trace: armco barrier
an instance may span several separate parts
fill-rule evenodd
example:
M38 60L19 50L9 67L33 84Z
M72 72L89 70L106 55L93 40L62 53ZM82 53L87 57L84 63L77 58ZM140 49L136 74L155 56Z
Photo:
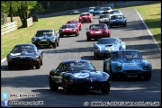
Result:
M8 33L12 31L17 30L18 26L17 28L17 21L14 22L8 23L7 23L3 25L1 25L1 35Z

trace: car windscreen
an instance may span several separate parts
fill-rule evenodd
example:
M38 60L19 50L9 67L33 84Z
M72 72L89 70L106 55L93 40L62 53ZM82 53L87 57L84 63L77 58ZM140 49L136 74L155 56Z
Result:
M73 25L64 25L63 24L62 29L71 28L75 28L77 26Z
M67 69L78 70L96 70L94 66L90 63L84 62L69 62L71 63L67 63L63 66L65 66L65 71L67 67Z
M135 51L123 51L119 53L119 54L121 58L129 58L127 59L132 58L139 58L137 59L141 58L141 56L139 52Z
M113 15L115 16L111 16L111 18L112 20L117 19L122 19L124 17L121 15Z
M45 35L48 36L52 36L53 35L53 31L39 31L36 33L36 37L40 37Z
M109 16L107 15L101 15L100 18L109 18Z
M26 52L30 53L35 52L35 50L33 46L29 45L25 45L23 46L15 46L13 50L12 49L12 53L20 53L25 51Z
M100 39L98 42L98 44L114 44L118 41L115 39Z
M93 29L101 29L105 27L103 24L100 24L96 25L92 25L88 28L92 30Z
M79 16L89 16L91 14L82 14Z

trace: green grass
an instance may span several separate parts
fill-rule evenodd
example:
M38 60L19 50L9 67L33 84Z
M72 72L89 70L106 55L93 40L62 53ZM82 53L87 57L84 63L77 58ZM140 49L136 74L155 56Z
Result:
M120 9L137 9L140 14L150 30L153 35L161 48L161 3L159 2L160 3L149 4L137 6L128 7L124 8L117 8Z
M37 30L44 29L52 29L56 31L57 30L62 26L62 24L66 23L67 20L76 19L80 16L77 15L68 15L64 16L53 17L45 18L40 18L38 22L34 22L34 25L28 28L24 28L20 29L17 30L6 34L2 36L1 37L1 58L4 58L14 46L15 45L19 43L31 43L31 39L35 34ZM161 48L161 3L156 3L154 4L149 4L145 5L135 6L124 8L118 8L121 9L137 9L141 15L148 26L150 30L154 36Z
M27 28L22 28L3 35L2 37L1 35L1 58L4 58L15 45L21 43L31 43L31 39L35 34L37 30L44 29L52 29L56 31L64 24L68 21L67 20L77 19L80 16L78 15L64 15L66 16L61 16L45 18L40 18L39 17L38 22L34 22L34 23L31 27Z

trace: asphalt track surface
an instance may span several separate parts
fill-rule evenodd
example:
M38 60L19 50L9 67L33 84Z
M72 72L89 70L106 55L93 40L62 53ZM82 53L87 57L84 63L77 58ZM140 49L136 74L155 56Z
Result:
M38 101L43 101L43 105L39 106L68 107L78 107L91 106L91 102L98 102L103 103L102 105L107 102L112 102L111 104L105 104L108 106L123 104L132 105L136 106L141 104L146 105L161 105L161 53L159 49L151 37L143 23L135 10L121 10L127 18L127 27L121 27L111 28L111 37L117 37L123 40L126 44L128 49L135 49L140 51L143 56L143 58L151 62L153 69L152 73L152 77L150 81L146 81L140 80L136 78L130 78L123 80L111 81L111 90L108 95L104 95L99 91L85 91L87 92L79 91L74 91L70 94L64 94L63 90L60 86L58 91L54 92L50 91L48 84L48 75L50 70L57 67L59 63L63 60L72 59L85 59L91 61L94 66L95 66L97 70L103 70L103 59L96 60L93 56L93 45L96 40L86 41L86 28L88 28L91 23L84 23L78 37L72 36L60 38L60 46L55 49L40 49L44 51L43 60L43 66L39 69L26 69L7 70L7 63L5 60L1 65L1 92L7 92L10 94L36 94L36 97L27 97L29 98L21 97L9 97L8 100L13 100L21 102ZM98 23L98 16L94 16L93 23ZM124 102L126 103L119 103L113 104L113 102ZM32 106L37 106L36 104Z

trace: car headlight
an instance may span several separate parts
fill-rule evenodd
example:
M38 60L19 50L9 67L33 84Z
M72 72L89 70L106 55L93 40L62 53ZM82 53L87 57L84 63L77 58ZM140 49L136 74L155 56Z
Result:
M147 70L148 69L148 65L146 65L142 67L144 68L142 69Z
M120 65L116 66L115 69L116 71L120 71L122 68L122 66Z
M61 28L60 32L64 32L63 28L62 30Z
M33 43L37 40L35 38L32 38L32 43Z

